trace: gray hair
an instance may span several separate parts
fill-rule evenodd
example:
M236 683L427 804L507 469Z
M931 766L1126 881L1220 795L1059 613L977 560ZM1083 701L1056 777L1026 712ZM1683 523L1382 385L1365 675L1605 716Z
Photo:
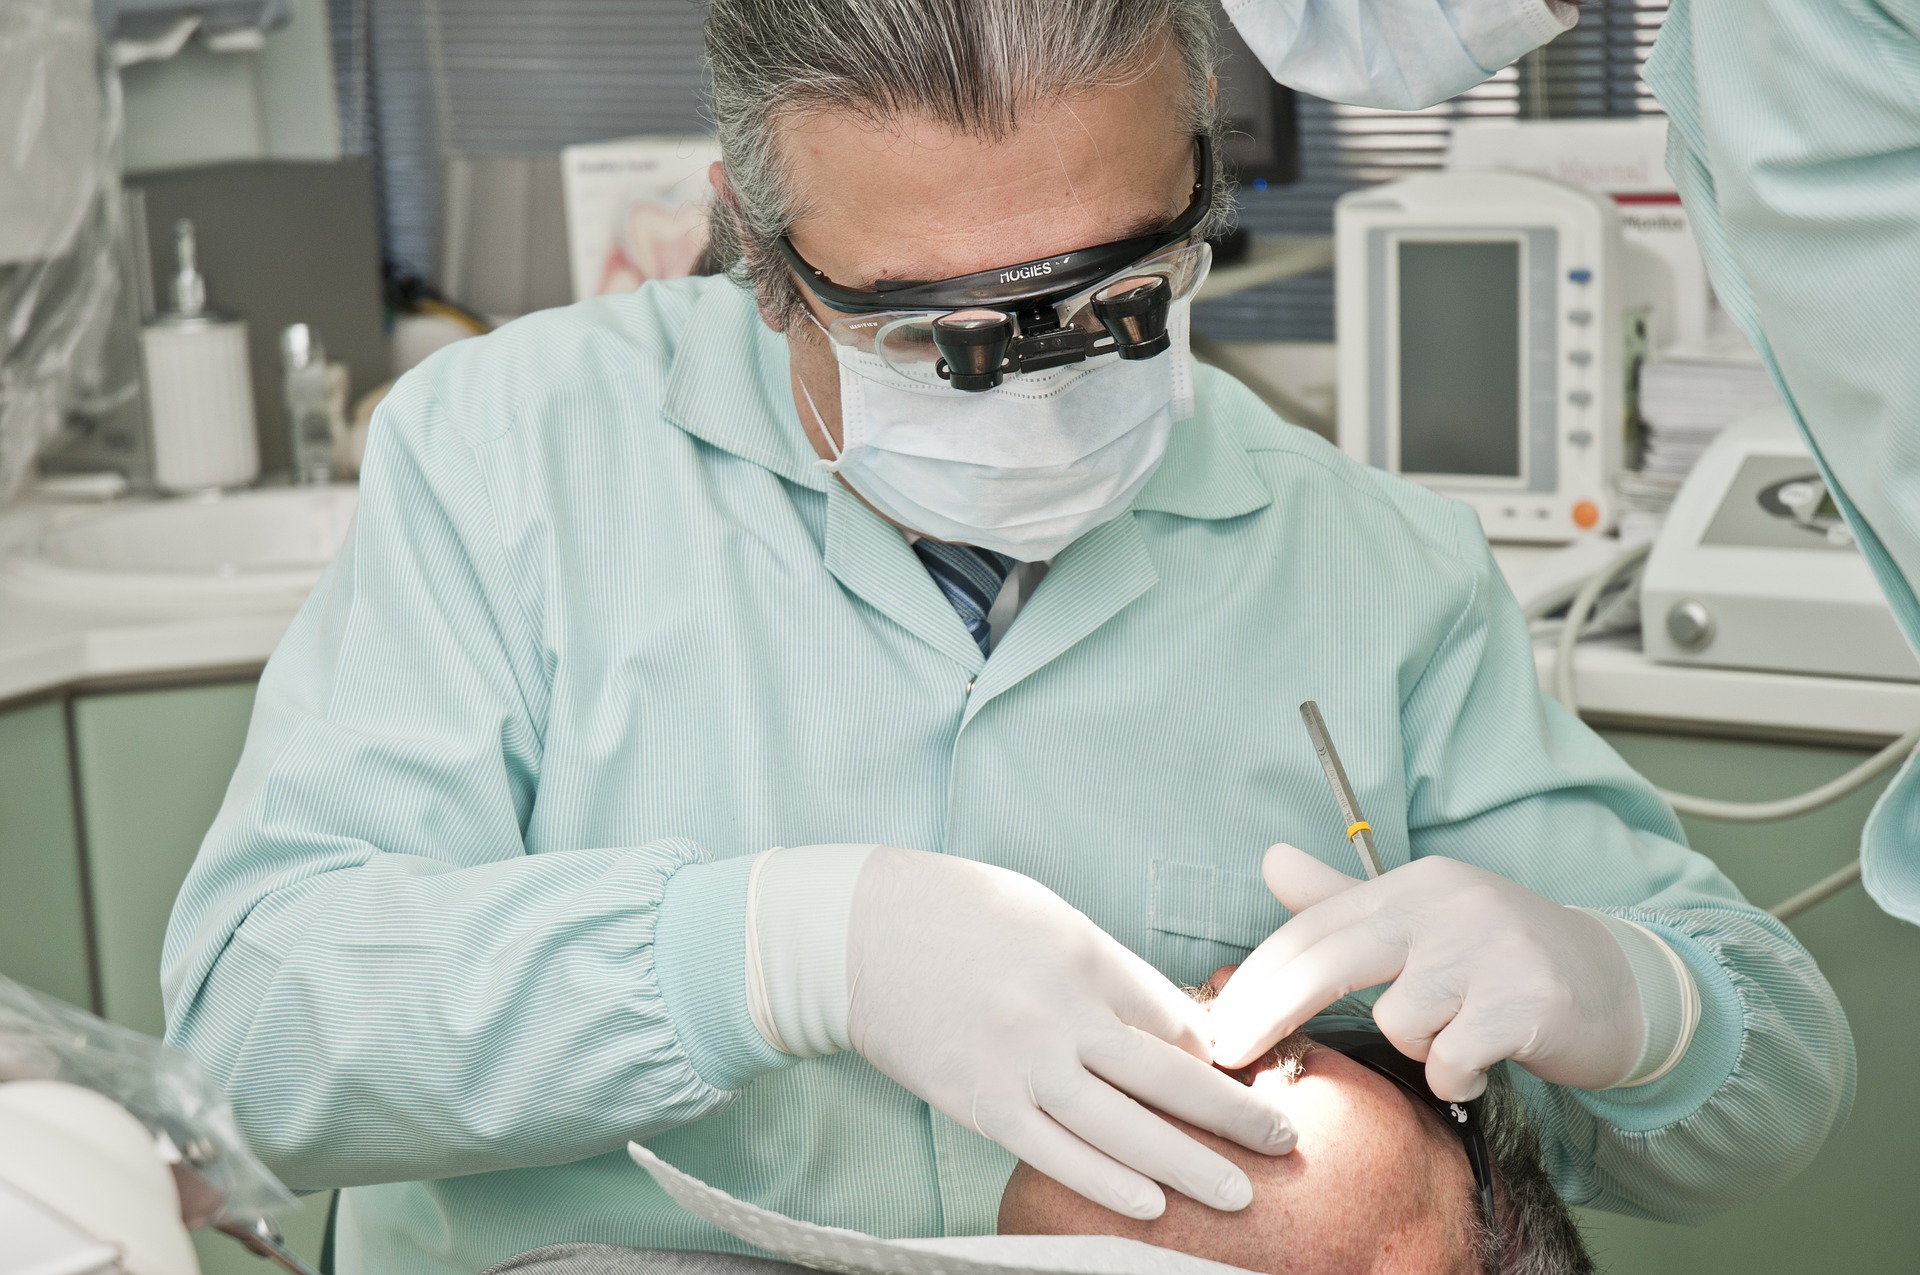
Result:
M1145 73L1161 40L1167 36L1183 60L1187 82L1184 123L1194 132L1217 133L1220 124L1209 94L1215 46L1215 0L712 0L705 29L713 111L733 201L716 203L702 272L727 272L757 293L762 312L779 328L803 315L805 303L776 245L798 214L779 162L778 129L790 118L833 111L880 122L913 115L986 139L1002 139L1018 127L1023 109L1064 95L1134 82ZM1229 190L1221 180L1209 234L1229 216Z
M1477 1253L1482 1271L1499 1270L1501 1275L1592 1275L1595 1267L1576 1218L1557 1190L1546 1167L1537 1129L1520 1095L1504 1075L1505 1063L1489 1073L1489 1086L1482 1100L1481 1125L1493 1165L1496 1189L1495 1224L1490 1227L1481 1219L1474 1226Z

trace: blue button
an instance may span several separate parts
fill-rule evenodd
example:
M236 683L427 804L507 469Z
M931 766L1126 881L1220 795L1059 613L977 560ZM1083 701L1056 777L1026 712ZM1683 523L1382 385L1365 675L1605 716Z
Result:
M1593 275L1591 270L1584 268L1579 268L1568 271L1568 279L1577 284L1587 284L1592 281Z

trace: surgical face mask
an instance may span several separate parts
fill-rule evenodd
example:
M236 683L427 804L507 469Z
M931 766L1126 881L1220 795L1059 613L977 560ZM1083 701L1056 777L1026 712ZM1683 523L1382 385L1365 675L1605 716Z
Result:
M1322 99L1355 105L1402 110L1422 109L1462 93L1575 24L1579 9L1567 0L1225 0L1225 10L1247 45L1279 82Z
M821 465L841 477L874 508L906 529L938 539L970 544L1024 561L1049 560L1081 535L1123 513L1164 457L1172 424L1193 414L1188 301L1175 301L1169 316L1170 348L1154 358L1127 361L1111 356L1011 378L991 390L969 393L902 373L871 351L830 341L839 368L843 444L835 459Z

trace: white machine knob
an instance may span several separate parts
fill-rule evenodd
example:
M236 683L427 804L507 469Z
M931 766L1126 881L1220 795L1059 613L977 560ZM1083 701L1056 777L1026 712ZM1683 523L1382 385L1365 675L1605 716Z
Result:
M1687 651L1701 650L1710 645L1715 635L1715 621L1709 609L1697 600L1687 599L1676 603L1669 609L1665 624L1667 633L1678 646Z

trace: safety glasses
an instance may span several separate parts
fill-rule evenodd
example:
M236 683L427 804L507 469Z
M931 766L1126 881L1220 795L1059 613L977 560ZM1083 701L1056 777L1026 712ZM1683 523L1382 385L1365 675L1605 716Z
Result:
M1363 1030L1309 1031L1314 1043L1330 1048L1391 1081L1428 1109L1436 1113L1461 1140L1473 1174L1481 1216L1488 1229L1495 1223L1495 1193L1491 1156L1480 1124L1481 1105L1478 1100L1461 1103L1440 1100L1427 1085L1424 1063L1405 1056L1380 1033ZM1498 1275L1497 1267L1488 1270L1486 1275Z
M787 261L825 305L848 316L829 325L828 334L838 344L878 356L891 369L915 381L969 391L991 389L1010 375L1037 372L1112 353L1123 359L1149 359L1169 348L1168 315L1172 305L1195 294L1210 264L1210 250L1191 236L1211 210L1214 171L1210 139L1197 136L1198 175L1189 207L1165 227L1153 233L1010 266L937 281L880 281L868 290L841 286L806 261L784 235L778 244Z

